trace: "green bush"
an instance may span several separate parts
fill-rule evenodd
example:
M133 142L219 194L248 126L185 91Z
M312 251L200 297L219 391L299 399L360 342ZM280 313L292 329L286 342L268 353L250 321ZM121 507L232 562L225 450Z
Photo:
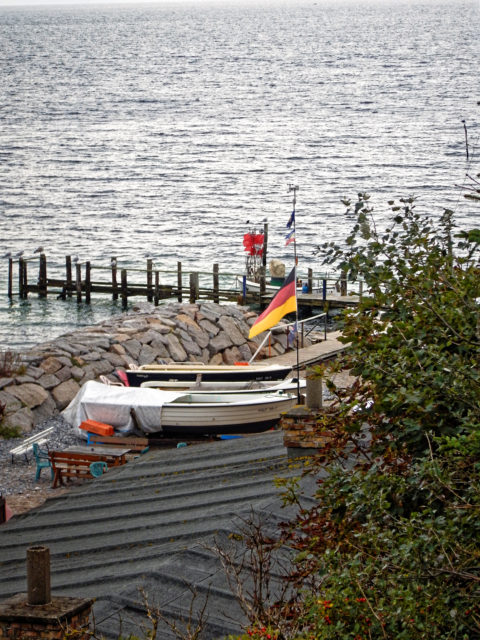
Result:
M364 296L357 307L346 311L342 320L343 341L348 347L346 357L334 366L348 369L358 377L349 389L339 389L328 383L335 401L320 414L317 428L332 435L328 446L309 467L310 473L320 472L314 507L302 509L297 483L283 481L285 502L299 506L297 515L284 524L280 542L295 550L295 563L286 579L292 590L292 599L270 603L261 617L251 621L258 627L277 616L278 640L472 640L480 637L480 270L478 259L480 232L474 229L453 235L452 211L446 211L438 223L416 214L413 199L391 202L392 222L382 231L376 224L366 195L361 193L354 207L357 220L344 248L331 243L318 248L327 262L364 281Z

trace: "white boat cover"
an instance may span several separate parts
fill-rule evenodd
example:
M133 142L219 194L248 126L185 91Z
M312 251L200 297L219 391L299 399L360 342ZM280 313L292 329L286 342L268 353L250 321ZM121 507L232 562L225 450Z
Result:
M68 423L72 425L79 436L84 438L88 437L86 432L78 427L82 422L89 419L112 425L117 432L124 434L132 433L136 428L130 411L135 410L135 417L144 433L161 431L161 423L162 407L164 403L168 403L185 394L185 392L169 391L137 387L124 387L107 385L94 381L88 381L82 387L70 404L62 411L62 415Z

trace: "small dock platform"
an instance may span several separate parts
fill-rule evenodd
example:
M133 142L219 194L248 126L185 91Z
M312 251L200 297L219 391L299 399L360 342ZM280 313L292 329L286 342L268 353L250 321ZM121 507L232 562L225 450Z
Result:
M307 347L300 348L298 361L300 370L312 365L332 359L343 353L347 347L338 339L341 335L340 330L327 333L326 339ZM296 349L277 356L262 360L262 363L288 365L292 366L295 370L297 366L297 354Z

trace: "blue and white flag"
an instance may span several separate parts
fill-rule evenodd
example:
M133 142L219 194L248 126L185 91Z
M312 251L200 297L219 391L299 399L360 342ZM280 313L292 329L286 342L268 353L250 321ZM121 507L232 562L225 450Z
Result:
M286 239L285 246L288 246L290 243L295 241L295 229L292 229L291 231L287 233L285 237Z
M293 210L290 217L288 222L287 223L287 228L291 228L295 221L295 210Z

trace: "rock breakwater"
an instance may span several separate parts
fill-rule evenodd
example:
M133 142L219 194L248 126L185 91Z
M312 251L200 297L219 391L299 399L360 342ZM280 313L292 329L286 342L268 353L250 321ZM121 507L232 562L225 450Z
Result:
M249 330L257 315L247 307L209 303L186 304L176 303L158 307L143 305L126 314L116 316L91 327L80 329L39 345L21 355L24 365L20 374L0 378L0 403L5 406L2 426L21 428L22 433L29 433L35 425L57 414L66 407L86 381L106 376L114 380L114 371L127 369L130 363L139 365L162 361L171 362L201 361L206 364L232 364L237 361L248 361L258 348L263 335L248 341ZM287 329L278 328L272 335L271 343L262 349L256 359L283 354L287 349Z

